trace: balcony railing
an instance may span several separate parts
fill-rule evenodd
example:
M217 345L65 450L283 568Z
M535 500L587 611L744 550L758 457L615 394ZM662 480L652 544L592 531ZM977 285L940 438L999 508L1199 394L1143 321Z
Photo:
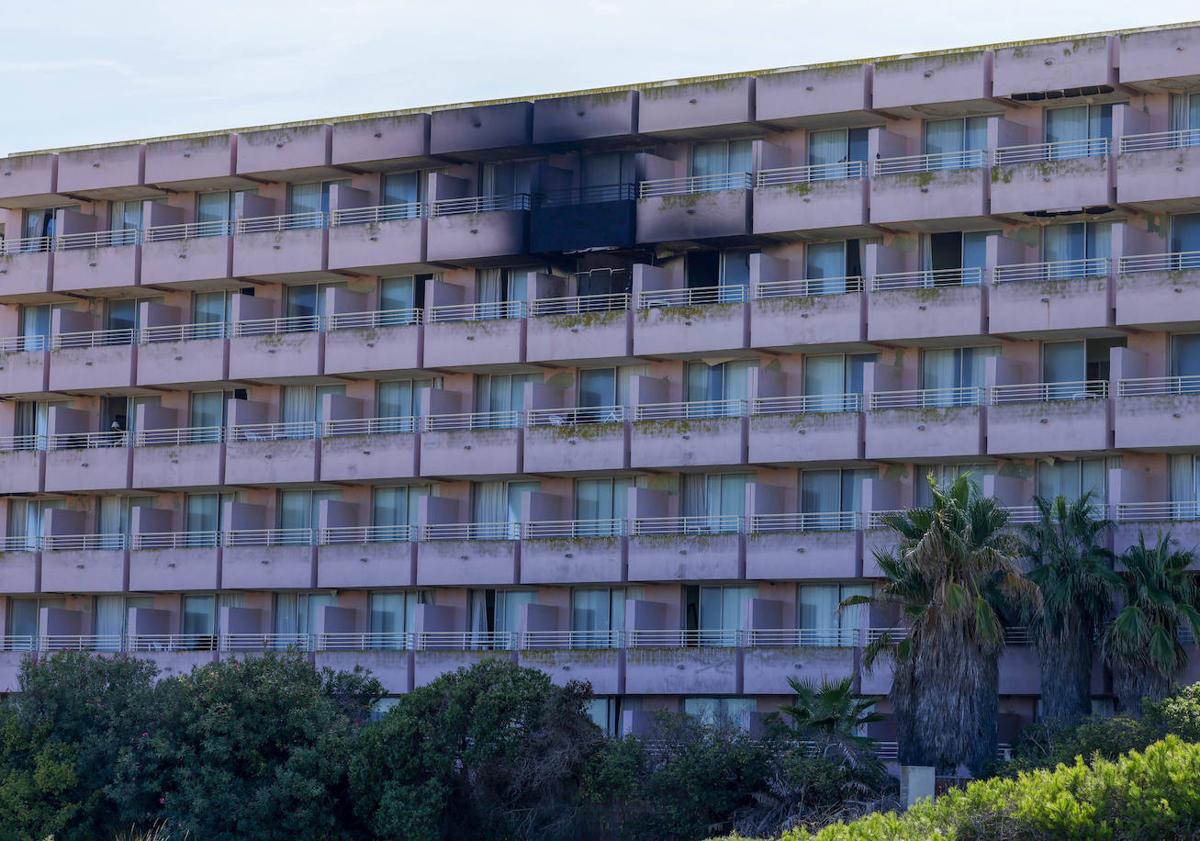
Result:
M899 174L977 168L985 166L987 155L985 149L970 150L877 159L873 163L873 176L882 176Z
M460 541L494 540L509 541L519 540L521 535L521 524L517 522L500 521L498 522L424 524L421 528L421 539L427 541L455 540Z
M58 236L55 241L55 248L60 251L77 249L135 245L140 241L141 233L138 228L125 228L123 229L76 233Z
M862 398L859 393L849 394L817 394L798 396L785 396L756 398L751 402L750 413L753 416L789 414L841 412L859 412L862 406Z
M132 536L132 549L139 550L185 549L200 548L217 548L221 543L220 533L216 531L186 531L184 532L157 532L137 533Z
M0 637L0 651L11 652L26 652L35 650L36 638L30 635L4 635Z
M990 404L997 405L1011 403L1020 403L1101 399L1108 398L1109 382L1104 380L1077 381L998 385L990 388Z
M1108 137L1097 137L997 148L994 154L994 162L997 166L1037 162L1064 160L1091 157L1102 157L1108 155L1110 142Z
M0 354L44 351L49 345L49 336L35 334L29 334L24 336L8 337L0 339Z
M558 298L548 298L534 299L528 303L528 312L531 317L562 315L579 315L604 312L627 311L630 306L630 295L625 293L604 294Z
M420 202L408 202L370 207L337 209L330 212L330 227L358 224L374 224L386 222L421 218L428 214L425 205Z
M707 175L647 180L639 183L639 198L643 199L655 197L704 193L731 190L747 190L753 187L753 178L751 172L734 172Z
M770 281L758 283L754 291L754 299L766 299L790 297L809 297L862 292L864 279L860 276L839 277L813 278L801 280Z
M33 552L40 551L42 547L42 538L38 535L19 535L17 536L8 536L0 537L0 552Z
M240 235L244 234L278 232L302 229L324 228L326 221L326 213L319 211L304 212L262 217L251 217L238 219L236 223L236 233Z
M1132 135L1128 135L1120 138L1119 150L1121 154L1149 151L1168 150L1200 146L1200 128L1189 129Z
M595 629L591 630L557 631L529 631L521 633L516 641L520 649L554 649L567 650L590 649L621 649L624 644L624 632L620 630Z
M49 450L97 449L120 448L129 446L129 432L121 430L101 432L61 433L47 436Z
M416 526L404 524L402 525L383 525L338 527L321 529L318 534L318 543L322 545L337 544L355 544L397 542L408 542L416 539Z
M154 446L179 446L197 444L212 444L221 443L225 436L225 428L221 426L207 426L201 427L154 429L140 429L135 432L134 439L135 446L139 447Z
M1200 251L1155 254L1137 255L1124 256L1120 258L1118 272L1123 275L1146 272L1183 271L1200 269Z
M322 431L323 437L332 437L358 435L397 434L413 433L417 430L418 418L410 416L398 417L347 419L331 420L323 422Z
M146 344L211 339L224 339L230 334L230 325L222 320L213 322L194 323L175 325L163 325L151 327L143 327L139 332L139 343Z
M231 220L208 220L208 221L150 227L145 229L144 236L144 242L148 243L178 241L202 238L221 237L229 236L234 228Z
M868 406L870 410L959 407L978 406L984 403L985 393L983 388L971 386L946 388L874 392L869 395Z
M1110 273L1111 260L1105 257L1085 259L1043 262L997 266L993 270L993 281L997 283L1019 281L1042 281L1107 277Z
M670 289L643 291L638 295L637 306L640 310L681 306L701 306L744 302L747 298L748 287L740 285L724 285L713 287Z
M529 410L526 415L528 427L541 426L566 427L602 423L620 423L626 419L626 408L622 406L600 406L594 407L560 408Z
M863 178L866 173L866 164L862 161L844 161L844 162L817 164L761 170L756 176L755 186L759 188L826 181L856 179Z
M982 282L983 271L981 267L964 267L960 268L877 274L872 280L872 291L883 291L907 289L920 289L962 286L979 286Z
M142 634L140 635L127 635L124 639L124 650L128 652L145 653L209 652L217 650L218 636L210 634L160 634L150 635Z
M850 511L820 512L761 514L751 515L748 519L748 530L751 534L772 532L853 531L861 528L861 515L857 512Z
M674 517L648 517L634 518L630 525L631 534L635 536L676 535L682 536L732 534L741 533L743 518L739 515L697 515Z
M222 544L227 547L263 547L286 546L305 546L312 545L314 541L314 530L310 528L278 528L274 529L232 530L222 532Z
M86 348L128 346L135 344L135 331L131 329L111 329L105 330L59 333L51 336L51 350Z
M290 422L239 424L228 427L228 440L232 442L264 442L284 440L302 440L316 438L318 430L315 422L298 421Z
M514 429L522 427L523 414L518 411L498 411L496 412L482 412L435 415L426 416L422 420L422 430L426 432L460 430Z
M253 337L305 332L315 332L321 330L321 317L317 315L303 315L286 317L240 320L232 323L232 336L237 337Z
M117 652L121 651L124 645L124 638L120 635L43 635L38 638L38 650L52 652L59 651L86 651Z
M1118 396L1123 397L1195 395L1200 395L1200 375L1185 375L1181 376L1121 379L1118 384Z
M425 312L426 323L432 324L437 323L471 321L484 321L525 318L527 304L523 300L509 300L468 304L444 305L427 308Z
M0 452L21 452L44 451L48 448L47 435L24 435L0 437Z
M711 419L730 417L744 417L747 413L747 400L725 400L694 401L637 405L634 410L634 420L639 421Z
M594 204L599 203L634 200L637 196L637 185L633 183L588 186L546 191L535 196L535 207L549 207Z
M10 239L0 238L0 256L13 256L21 254L51 252L53 245L53 240L49 237L38 237L16 238Z
M326 329L331 330L361 328L376 328L398 326L406 326L420 324L422 319L422 310L415 308L376 311L337 313L326 316Z
M296 649L300 651L310 651L312 647L312 635L301 633L238 633L234 634L221 634L219 638L219 650L224 651L252 651Z
M310 643L311 650L320 651L356 651L379 650L407 650L413 648L413 634L409 632L369 632L365 633L340 632L315 634Z
M523 534L526 539L566 539L589 538L605 538L623 535L626 531L626 521L621 519L594 519L588 520L536 521L523 523Z
M429 204L430 216L436 217L499 211L528 211L531 207L531 196L527 192L510 195L483 196L436 200Z
M1200 520L1200 502L1192 500L1191 501L1118 503L1115 507L1115 519L1122 522L1141 521L1191 521Z
M44 535L42 543L45 551L109 551L124 550L127 546L127 539L125 534L117 533L105 533L103 534L76 534Z

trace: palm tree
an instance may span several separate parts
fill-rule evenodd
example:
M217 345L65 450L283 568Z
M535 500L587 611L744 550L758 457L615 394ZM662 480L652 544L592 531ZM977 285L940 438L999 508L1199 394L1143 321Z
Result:
M1196 639L1200 639L1200 590L1189 567L1196 559L1192 552L1175 548L1170 533L1160 534L1155 545L1147 547L1144 534L1139 533L1138 542L1120 556L1123 605L1105 632L1102 641L1103 658L1113 671L1115 695L1123 710L1137 712L1142 698L1161 699L1171 692L1177 672L1187 663L1187 654L1179 639L1180 630L1187 625Z
M820 685L789 676L788 683L796 697L791 703L781 706L774 715L777 720L784 721L791 730L803 737L820 737L825 740L841 740L865 747L870 745L870 739L859 733L866 725L881 721L883 717L873 712L874 700L854 694L852 678L848 677L832 683L823 679Z
M964 764L977 774L994 759L997 739L998 661L1005 639L1001 615L1007 610L1036 603L1036 588L1020 574L1012 535L1004 531L1009 516L993 499L984 498L966 473L942 492L930 475L933 504L886 517L885 524L900 536L896 549L875 554L884 578L873 597L848 598L844 604L874 603L897 608L908 633L882 635L866 647L863 663L870 668L881 655L894 661L891 697L896 719L900 763L943 767Z
M1022 549L1031 566L1027 576L1040 590L1041 610L1034 613L1028 624L1040 658L1042 715L1045 720L1072 725L1091 713L1090 684L1098 632L1110 614L1112 596L1122 582L1113 570L1113 554L1103 543L1111 521L1095 516L1091 491L1072 502L1060 495L1052 501L1035 496L1038 520L1023 527Z

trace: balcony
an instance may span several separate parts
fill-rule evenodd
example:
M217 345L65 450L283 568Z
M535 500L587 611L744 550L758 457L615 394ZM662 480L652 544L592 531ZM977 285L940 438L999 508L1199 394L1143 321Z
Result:
M967 387L902 391L883 391L870 394L865 424L865 457L870 460L916 460L976 456L984 454L984 394L981 388Z
M292 126L239 133L237 139L237 175L249 176L261 181L286 181L298 183L345 176L345 171L331 166L332 130L330 126L316 122L305 125Z
M130 590L141 592L170 592L215 590L220 587L220 536L218 532L147 532L133 535L130 556Z
M155 386L206 383L222 383L228 380L229 355L226 340L228 325L223 322L195 324L170 324L141 328L137 358L137 384Z
M1119 555L1138 542L1139 534L1144 535L1147 545L1153 545L1160 535L1170 533L1179 548L1190 549L1200 544L1200 504L1196 501L1180 501L1176 502L1142 502L1117 504L1112 515L1117 524L1113 535L1113 551Z
M382 479L409 478L417 476L417 417L395 417L391 418L352 418L325 421L320 444L320 477L322 481L362 481Z
M507 196L488 196L442 199L431 203L427 240L427 254L429 262L472 263L497 261L526 254L527 248L527 232L531 198L527 193Z
M420 444L420 467L422 476L452 476L459 477L505 475L514 475L523 473L521 443L522 437L520 412L488 412L435 415L424 417Z
M450 523L428 524L424 526L417 554L417 587L442 586L457 587L506 586L518 583L519 527L516 523L499 522L495 523Z
M739 580L745 577L745 551L739 516L712 516L660 517L634 517L628 542L628 580L632 582L649 581Z
M425 310L424 353L424 364L429 368L516 364L524 362L525 319L526 305L524 301L512 300L486 303L445 305L429 307Z
M127 431L109 432L86 432L55 434L48 435L48 451L46 455L45 488L47 492L73 492L122 490L131 487L132 455Z
M362 587L410 587L415 583L417 549L412 526L395 526L338 527L322 529L318 534L317 587L336 589Z
M878 159L874 161L870 192L870 220L872 224L882 224L906 230L950 230L961 228L965 222L988 216L988 174L985 150L968 151Z
M746 575L748 579L776 581L815 579L833 580L855 578L860 574L859 561L861 554L861 516L856 512L811 512L798 514L754 514L749 519L749 533L746 538Z
M1200 414L1200 375L1189 376L1124 379L1119 382L1117 398L1115 402L1115 448L1120 449L1179 449L1194 450L1200 443L1200 434L1194 421Z
M135 338L133 329L87 331L54 334L51 339L49 386L52 391L83 392L130 387L134 382Z
M144 230L141 251L141 276L144 284L200 289L209 289L233 284L233 223L223 220L155 226Z
M760 281L754 288L749 310L750 328L750 343L751 347L787 350L807 345L855 344L866 341L866 297L863 293L863 278L850 277L797 280Z
M0 585L5 593L36 593L38 580L40 541L38 537L22 536L0 538Z
M0 160L0 207L11 208L34 208L55 206L61 199L57 194L58 158L53 153L5 157Z
M127 200L147 198L162 194L158 190L145 186L144 178L145 162L145 146L140 144L93 147L58 153L58 191L62 194L87 199Z
M1046 93L1069 97L1096 94L1098 88L1114 88L1117 84L1117 45L1115 37L1102 35L1095 37L1042 43L1025 44L996 50L994 54L993 95L1025 101L1047 100Z
M262 590L283 589L312 589L316 584L316 550L311 529L258 529L228 531L223 534L222 567L222 587L232 589Z
M1173 27L1125 33L1120 36L1120 60L1119 77L1122 84L1130 84L1146 90L1177 89L1196 83L1198 73L1193 57L1200 46L1200 34L1195 27Z
M430 115L421 113L335 123L332 128L332 163L336 166L348 166L367 171L385 171L437 163L429 154Z
M350 269L373 274L394 274L424 264L426 256L427 212L421 203L404 203L384 206L345 208L334 210L330 215L329 246L329 269L334 270Z
M538 196L530 216L530 251L536 253L553 253L601 248L633 248L636 235L636 187L633 183L608 186L550 191Z
M955 52L933 55L925 55L879 62L875 65L872 106L876 109L886 111L895 110L909 116L960 116L966 111L983 111L994 106L992 98L992 55L990 51L979 50L972 52Z
M126 592L126 537L122 534L58 534L44 536L41 566L41 591L45 593L79 593Z
M705 137L723 138L753 131L755 80L747 76L707 82L690 82L647 87L641 90L638 118L639 133L660 137L700 138Z
M423 331L421 327L422 311L417 309L357 312L338 312L326 317L324 371L327 375L403 371L418 371L422 366Z
M10 302L43 298L50 293L54 262L53 241L48 237L19 238L0 241L0 302Z
M637 312L634 318L633 339L634 353L638 356L677 356L713 351L744 350L749 344L749 318L746 304L747 287L731 285L704 288L642 289L637 296Z
M164 189L181 192L221 189L237 190L254 188L256 182L236 176L237 150L237 136L232 134L219 134L146 143L145 164L145 183Z
M851 635L836 629L799 629L795 631L752 631L755 636L776 637L782 641L791 635L797 645L779 647L757 645L744 650L742 693L749 695L755 694L786 695L792 691L786 679L797 674L808 680L818 683L823 681L834 682L853 677L857 674L855 643Z
M870 235L873 230L868 223L869 182L866 177L866 164L861 161L768 169L757 173L753 198L754 234L796 234L816 238L851 238Z
M459 160L479 160L490 157L516 156L530 147L532 124L532 103L519 101L499 104L445 109L431 114L430 141L430 153L436 156L447 156Z
M315 424L307 422L287 423L251 423L231 425L228 429L228 442L226 446L225 479L226 484L272 485L314 482L318 480L317 468L319 449Z
M860 459L863 453L863 417L861 411L861 396L857 394L790 396L756 398L750 406L748 460L752 464L836 462Z
M750 172L652 180L640 182L637 215L637 242L676 244L712 238L743 237L751 233L751 207L753 180Z
M1192 212L1196 210L1195 189L1192 185L1200 171L1200 127L1187 130L1130 135L1121 138L1116 163L1117 196L1120 202L1151 212Z
M396 649L394 645L375 645L373 641L377 634L324 634L319 636L328 643L319 642L314 658L314 666L318 669L328 668L338 671L353 671L357 666L365 669L378 679L388 694L402 694L412 691L412 655L407 651Z
M515 663L515 655L505 643L492 643L486 634L469 634L465 632L456 636L467 641L454 643L440 639L451 635L423 635L436 638L430 640L428 648L418 650L414 656L414 686L419 687L426 685L443 675L465 668L469 668L485 660L496 659Z
M0 494L39 493L44 489L45 458L46 440L44 436L24 435L0 438Z
M744 401L728 400L675 403L645 404L636 407L631 432L631 468L671 468L745 464L747 451L747 434L746 407Z
M757 122L783 128L838 128L868 124L874 120L871 114L871 80L873 68L867 62L831 67L827 66L783 73L767 73L756 78L755 115Z
M1110 163L1109 139L1105 137L999 148L995 150L991 192L991 208L993 213L1002 214L1049 210L1066 210L1108 206L1115 202L1115 179Z
M985 298L982 286L982 269L975 267L968 268L879 274L874 277L868 302L868 340L873 341L918 341L924 339L977 336L985 333Z
M1123 326L1144 327L1159 330L1195 329L1195 325L1200 322L1200 252L1131 255L1121 258L1115 288L1116 324Z
M536 409L528 412L524 435L524 471L530 473L571 473L604 470L621 470L629 468L629 431L626 422L627 410L622 406Z
M626 670L626 693L640 695L689 695L738 694L740 685L739 652L734 646L715 643L704 645L695 641L703 633L673 630L627 631Z
M999 385L991 387L989 410L987 414L987 453L997 455L1028 455L1079 451L1104 452L1111 448L1107 381L1082 381Z
M535 144L586 144L601 141L631 140L637 133L638 92L633 91L539 99L533 103L532 139Z
M554 584L622 582L627 553L624 520L596 520L536 521L524 524L524 539L521 550L521 584Z
M126 229L95 231L65 234L56 238L53 284L55 292L93 294L102 290L131 287L139 285L142 252L140 243L141 232L136 229Z
M595 694L620 694L623 686L622 677L624 672L621 652L614 647L611 639L615 632L589 632L547 631L522 634L522 646L518 652L518 665L538 669L549 675L552 681L561 685L573 680L589 682Z
M0 393L10 396L29 394L46 391L48 386L48 337L37 335L31 335L0 339Z
M1031 336L1060 331L1110 328L1113 300L1111 262L1107 257L1090 259L995 266L988 300L990 333L1018 336Z
M135 446L133 454L132 485L136 488L181 488L216 487L223 484L223 455L224 427L195 427L191 428L141 428L135 434Z
M233 260L233 272L234 276L293 283L314 282L328 278L328 249L329 239L325 214L319 211L271 216L241 218L236 221Z
M324 333L320 332L320 317L315 315L278 318L260 318L235 321L231 328L229 378L237 380L277 380L314 377L320 375Z
M618 293L561 298L541 298L529 302L526 326L526 356L529 363L551 361L560 364L569 364L589 360L633 356L632 319L629 294Z

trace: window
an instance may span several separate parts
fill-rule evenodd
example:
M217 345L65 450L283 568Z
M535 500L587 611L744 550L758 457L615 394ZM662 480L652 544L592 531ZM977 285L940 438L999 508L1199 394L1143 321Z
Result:
M809 294L840 294L847 291L847 278L862 278L862 247L859 240L853 239L845 241L809 244L805 253L805 279L809 281L807 289Z
M594 697L588 700L585 705L585 715L609 737L616 737L620 734L622 698L615 697Z
M469 632L471 639L471 647L475 649L505 648L510 646L511 637L519 632L522 606L536 603L536 592L532 590L510 590L478 589L469 591Z
M114 595L94 597L93 608L93 632L96 638L95 651L119 651L121 647L121 639L128 631L128 610L135 608L153 608L153 598L148 596L131 596Z
M635 479L631 477L608 477L597 479L579 479L575 480L574 505L574 519L579 522L576 527L578 536L589 537L611 536L623 533L623 526L627 516L627 502L629 490L635 486Z
M642 587L614 587L610 588L580 588L572 591L571 629L575 637L571 646L586 648L603 648L618 647L620 634L625 630L625 618L626 600L643 598Z
M1057 384L1048 394L1053 399L1072 399L1089 396L1104 396L1110 370L1110 353L1113 348L1126 346L1126 338L1092 339L1068 342L1045 342L1042 347L1042 383Z
M10 637L29 637L33 641L41 635L40 610L44 608L55 609L63 609L66 601L62 598L30 598L10 597L8 605L9 609L6 619L7 633Z
M736 140L699 143L693 144L690 175L694 178L703 180L696 187L701 190L745 189L749 184L747 176L752 170L752 140Z
M415 428L412 419L422 415L422 395L436 387L438 380L426 379L418 380L407 379L378 382L376 389L376 418L381 420L379 432L412 432Z
M207 392L193 392L190 397L189 418L189 428L209 430L204 434L216 441L220 433L219 429L224 426L226 421L227 401L234 396L232 392L220 391L211 391Z
M486 320L523 317L525 313L525 303L528 299L528 269L492 268L476 270L476 320Z
M1050 149L1049 158L1057 160L1106 155L1108 148L1108 140L1112 135L1112 104L1099 105L1083 105L1049 109L1045 113L1045 144L1056 144Z
M999 347L968 347L961 348L927 349L922 352L922 389L938 393L926 396L925 403L935 406L954 406L977 405L980 398L979 390L985 385L986 360L998 356Z
M832 469L828 470L805 470L800 473L800 513L811 515L830 515L806 518L812 523L807 527L814 530L853 530L856 526L856 518L844 515L860 512L862 508L862 482L878 475L875 469Z
M483 163L481 177L482 190L481 195L487 197L506 197L531 192L531 174L530 165L526 162Z
M746 487L753 477L749 474L737 473L721 474L684 474L681 478L681 509L686 520L684 528L686 533L707 534L734 533L740 531L741 520L745 513L745 501Z
M52 305L45 304L36 306L24 305L20 306L20 335L23 340L21 344L22 349L28 351L37 351L47 348L51 327Z
M309 438L314 434L314 427L319 430L325 419L323 401L324 396L345 396L345 385L314 386L310 385L289 385L282 388L281 422L287 426L280 437Z
M1171 268L1191 269L1200 267L1200 219L1200 213L1174 215L1170 219L1170 240L1169 251L1176 254L1185 254L1189 257L1180 260L1178 265Z
M302 215L306 218L291 221L288 226L294 228L305 227L322 227L324 223L324 214L328 214L330 207L330 198L331 190L334 185L350 185L350 178L337 180L290 185L288 189L288 215Z
M185 505L185 531L195 536L191 540L197 545L215 545L216 535L222 530L223 502L234 500L233 494L202 493L187 495Z
M1046 267L1046 279L1065 279L1106 276L1108 272L1108 261L1112 254L1111 241L1111 224L1106 222L1082 222L1047 226L1043 231L1042 252L1043 262L1053 264Z
M319 627L324 626L319 620L325 607L336 606L335 596L327 593L276 593L274 599L273 629L276 635L275 648L282 650L294 645L304 645L308 636L317 633Z
M491 375L476 375L474 392L475 412L487 416L472 420L473 428L516 428L520 422L519 414L525 410L525 384L541 381L542 374L493 374Z
M930 507L933 501L932 493L927 478L932 475L939 490L947 489L959 476L969 475L970 481L978 491L983 492L985 478L995 474L997 466L993 463L979 463L975 464L953 464L931 465L919 464L914 466L914 505L918 507Z
M831 411L857 411L858 400L847 400L845 395L862 395L865 364L878 360L878 354L830 354L805 356L804 361L804 395L809 398L810 411L824 412ZM812 399L823 397L828 399Z
M858 643L859 633L866 615L866 607L862 605L842 606L843 602L852 597L871 596L871 584L828 583L824 584L803 584L798 586L797 601L797 629L812 632L806 643L817 645L838 646L852 646Z
M132 244L136 243L138 234L142 227L143 215L143 203L141 199L134 201L118 201L110 203L109 227L112 234L111 244L115 245Z
M744 292L749 283L749 261L751 252L738 250L700 250L688 252L685 258L685 276L687 289L708 289L716 287L722 290L718 298L718 302L736 302L744 299Z
M320 502L328 500L333 501L340 500L342 493L338 490L306 490L280 490L278 500L277 528L288 533L280 537L281 542L303 545L311 542L312 535L319 527Z
M26 499L10 497L8 501L8 515L6 525L6 536L10 538L25 538L25 546L28 551L37 551L43 530L42 526L45 512L63 505L63 500L49 500Z
M387 220L417 218L421 215L422 187L422 172L410 172L386 174L383 179L382 205L390 208L386 215Z
M1200 333L1172 335L1170 341L1170 376L1184 378L1179 385L1180 393L1189 394L1200 393Z
M538 491L541 483L537 481L512 482L490 481L473 483L471 499L472 522L476 524L489 524L497 528L479 536L497 539L515 539L518 535L517 527L521 520L522 502L524 494Z
M296 319L297 323L285 326L283 331L307 331L319 329L319 319L326 315L326 289L335 288L345 288L345 282L328 283L288 286L286 295L285 316L290 319Z
M583 297L602 295L630 295L632 278L630 271L624 268L611 268L605 267L578 271L573 275L576 279L578 296Z
M372 592L369 597L370 632L374 638L372 642L373 647L389 649L402 649L406 647L407 636L415 631L418 606L435 603L433 590L410 590L405 591Z
M862 163L868 160L868 129L864 128L813 131L808 134L808 165L814 168L810 176L810 180L827 180L858 177L863 175Z
M1104 459L1082 459L1073 461L1056 460L1052 465L1041 461L1037 465L1037 495L1052 500L1061 495L1070 501L1080 498L1086 492L1092 492L1093 503L1102 507L1106 501L1106 478L1107 466Z
M26 209L23 213L22 237L26 239L52 239L56 236L57 218L60 210L77 210L77 206L72 205L64 208ZM32 243L29 247L30 251L45 250L36 243Z
M139 308L137 299L108 299L105 308L105 331L128 331L137 332L139 321ZM112 336L109 340L111 344L130 344L131 338L127 336Z
M237 193L229 191L215 191L196 194L196 208L197 236L223 236L229 234L230 222L236 217L236 201Z
M757 361L739 361L718 363L714 365L700 361L688 363L686 371L685 398L687 402L703 404L688 408L689 417L739 416L742 412L742 402L748 398L749 371L757 366Z
M689 585L685 588L684 630L689 633L687 643L692 645L729 647L736 645L738 634L743 628L748 601L757 596L757 586L723 586Z
M51 404L47 402L37 401L16 401L15 405L13 434L17 440L14 445L24 449L33 449L44 442L45 438L48 434L48 415Z
M431 491L429 485L413 485L411 486L375 487L372 496L372 525L377 531L375 541L400 540L408 540L408 527L417 523L421 500L428 497Z
M584 203L613 201L632 198L631 188L636 180L636 173L634 155L628 152L600 152L583 155L580 165L580 200Z
M924 154L931 157L928 169L955 169L984 166L984 151L987 145L987 117L968 117L939 120L929 120L925 121Z
M922 267L928 274L925 285L980 285L986 263L986 244L989 232L978 231L974 232L945 232L928 234L923 239Z
M217 601L215 595L185 595L182 600L181 632L184 636L183 646L199 650L211 648L213 639L218 633Z
M692 697L683 699L683 709L685 714L695 718L708 725L730 723L746 731L750 726L751 716L756 710L756 700L751 698L711 697Z
M387 316L379 320L380 326L404 325L414 323L416 316L414 311L425 309L425 294L427 281L433 278L432 273L399 277L381 278L379 284L379 310Z

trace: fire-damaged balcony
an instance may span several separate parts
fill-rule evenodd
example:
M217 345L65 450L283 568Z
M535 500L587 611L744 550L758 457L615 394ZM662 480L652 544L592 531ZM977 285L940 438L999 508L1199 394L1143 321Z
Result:
M633 184L616 184L604 186L553 190L534 196L530 220L530 251L536 253L570 252L598 248L633 248L636 236L637 187Z
M754 178L748 171L721 174L648 180L640 182L637 215L637 239L639 243L655 242L676 243L708 238L743 237L751 232L751 196Z

